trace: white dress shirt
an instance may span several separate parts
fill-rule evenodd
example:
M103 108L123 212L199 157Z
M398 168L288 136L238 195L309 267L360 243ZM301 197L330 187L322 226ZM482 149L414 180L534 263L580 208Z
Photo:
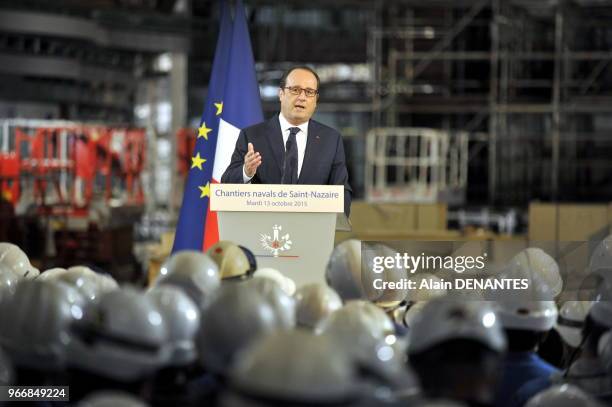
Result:
M301 130L296 134L296 138L298 153L298 178L300 175L302 166L304 158L307 138L308 134L308 125L309 121L307 121L298 125L293 125L287 121L281 113L279 113L279 121L283 139L283 147L286 148L286 143L288 139L289 135L289 129L293 127L297 127ZM245 169L243 164L243 177L244 183L250 182L251 178L246 175Z

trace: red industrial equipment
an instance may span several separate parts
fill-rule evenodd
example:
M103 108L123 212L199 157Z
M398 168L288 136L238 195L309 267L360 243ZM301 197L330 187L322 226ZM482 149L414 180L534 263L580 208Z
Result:
M101 194L107 202L113 198L123 199L126 205L144 205L144 192L140 178L146 161L146 135L144 129L136 128L102 126L60 121L30 120L0 120L0 194L15 206L27 191L40 213L84 215L94 196Z
M125 143L125 147L123 151L123 164L124 175L126 182L126 190L129 203L142 203L144 200L144 192L142 182L140 175L145 167L146 147L145 133L137 129L131 129L126 132Z
M191 167L191 159L195 147L196 139L196 134L194 130L190 128L181 128L176 132L177 150L177 168L178 172L181 177L186 177Z
M0 152L0 190L2 193L2 197L5 200L11 202L14 206L17 202L20 191L19 189L20 185L19 181L20 167L20 162L15 152L5 153Z

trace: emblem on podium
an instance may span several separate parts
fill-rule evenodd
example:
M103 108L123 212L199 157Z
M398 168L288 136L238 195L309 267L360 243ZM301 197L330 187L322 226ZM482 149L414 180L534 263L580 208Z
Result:
M260 234L260 241L263 248L268 251L271 252L274 257L278 257L280 253L291 249L292 242L288 233L281 236L282 230L282 225L274 225L272 235L264 233Z

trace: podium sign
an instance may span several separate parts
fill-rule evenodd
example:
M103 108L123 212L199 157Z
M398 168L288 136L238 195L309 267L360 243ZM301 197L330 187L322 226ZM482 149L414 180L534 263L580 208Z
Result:
M324 283L325 268L333 247L337 214L344 212L344 186L316 185L219 184L211 184L210 197L211 211L218 212L219 236L221 240L229 240L249 248L257 258L258 267L271 267L277 269L295 281L298 287L307 283Z

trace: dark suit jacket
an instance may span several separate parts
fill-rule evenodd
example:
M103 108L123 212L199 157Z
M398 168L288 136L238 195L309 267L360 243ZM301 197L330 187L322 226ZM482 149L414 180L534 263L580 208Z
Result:
M339 132L314 120L310 120L308 127L308 137L302 166L297 183L307 185L344 185L344 212L349 216L352 190L349 184L342 138ZM262 161L250 183L279 184L281 180L284 149L283 140L278 115L274 115L271 119L244 129L240 132L230 164L220 179L222 183L243 183L243 165L249 142L253 144L255 151L261 153Z

